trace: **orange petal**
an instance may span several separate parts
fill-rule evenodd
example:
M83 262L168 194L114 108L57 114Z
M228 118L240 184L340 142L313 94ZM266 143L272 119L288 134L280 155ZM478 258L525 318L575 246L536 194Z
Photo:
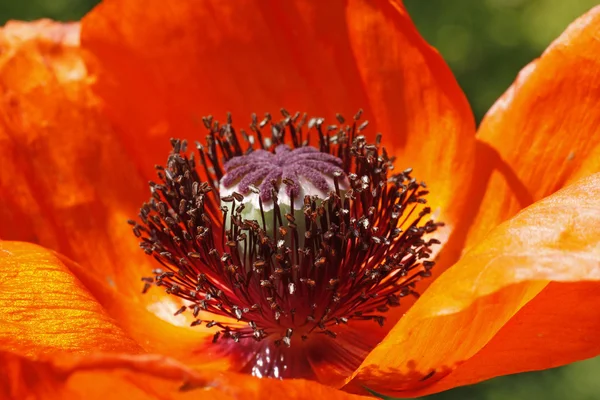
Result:
M205 359L194 352L205 337L196 331L192 333L159 320L151 312L167 320L180 305L156 289L143 297L141 277L150 273L153 267L153 260L142 252L126 220L137 215L139 207L148 196L148 189L120 143L118 134L101 113L99 100L89 91L90 78L82 59L83 54L78 46L79 28L77 24L61 24L48 21L40 21L32 23L9 23L0 33L0 157L2 164L0 171L0 238L33 241L58 251L77 262L63 261L128 333L147 350L159 348L176 356L184 354L200 362Z
M366 88L366 94L377 124L377 130L387 133L386 141L398 158L396 165L400 168L413 167L416 178L425 180L431 192L429 202L440 220L444 221L451 230L458 221L468 198L468 191L473 174L475 146L474 134L475 130L473 115L466 99L450 70L437 51L428 45L417 31L400 1L350 0L346 11L350 42L355 55L359 72Z
M591 304L585 297L591 287L599 291L600 271L600 173L572 185L537 203L495 229L456 264L439 277L392 330L384 340L366 359L356 373L351 387L357 384L391 395L432 392L436 390L432 384L447 375L450 381L454 371L460 374L461 364L473 357L507 324L509 332L499 336L500 343L486 353L490 358L477 363L479 371L470 370L475 376L461 382L468 383L493 376L499 372L505 373L550 367L598 354L599 346L591 343L585 332L595 332L599 322L590 322L586 319L597 319L598 303L579 311L573 321L564 307L578 303ZM529 350L522 359L518 352L525 343L540 343L537 333L544 333L549 343L555 343L562 338L580 342L568 347L575 352L566 354L563 349L547 346ZM557 293L554 285L547 286L550 281L564 282L559 314L562 318L550 318L543 312L556 304L546 292ZM505 353L497 355L504 360L502 367L494 366L494 349L501 349L512 347L510 364ZM522 316L510 319L531 301ZM579 329L583 335L569 335ZM600 297L592 296L593 301L598 301Z
M282 106L292 111L299 110L333 119L335 111L350 117L361 107L376 127L366 130L372 135L380 129L384 134L385 142L399 158L398 168L414 167L416 176L429 182L435 195L433 207L445 207L451 203L456 213L460 212L473 167L474 123L467 101L440 55L421 38L401 5L393 1L329 1L325 2L244 0L228 5L216 0L199 3L180 2L108 0L94 9L82 22L82 46L98 56L94 69L98 76L96 90L109 106L110 116L126 131L125 141L148 175L153 173L150 168L165 156L168 146L166 138L173 136L195 139L203 136L200 117L211 113L221 120L229 110L240 127L249 122L250 113L270 111L276 115ZM445 214L443 219L451 225L454 216Z
M120 144L118 134L101 114L99 100L88 90L91 79L87 73L78 44L79 25L39 21L32 23L10 23L0 31L0 157L2 164L0 171L0 238L36 242L64 254L95 273L104 285L110 285L122 293L139 296L141 288L140 276L151 270L151 261L138 248L137 240L131 232L126 220L137 215L139 206L147 196L147 187Z
M488 157L488 167L494 169L467 244L474 244L496 225L512 216L524 207L554 192L574 180L600 170L600 112L597 105L600 100L600 57L596 56L600 53L600 7L596 7L573 23L544 53L541 57L523 69L515 82L490 110L482 123L478 135L479 139L491 147L496 153L496 157Z
M322 398L345 400L359 400L368 398L345 393L311 381L299 380L282 381L271 379L260 379L245 375L194 371L164 356L145 355L141 356L98 354L85 357L58 357L44 361L33 362L6 352L0 352L0 393L10 398L29 398L33 396L54 399L124 399L128 400L155 399L196 399L200 398L221 399L235 399L242 398L250 400Z
M0 241L0 279L1 283L0 300L0 351L10 351L23 356L36 357L61 351L80 353L88 353L96 351L124 351L137 352L141 350L115 323L82 285L69 271L53 252L32 244Z

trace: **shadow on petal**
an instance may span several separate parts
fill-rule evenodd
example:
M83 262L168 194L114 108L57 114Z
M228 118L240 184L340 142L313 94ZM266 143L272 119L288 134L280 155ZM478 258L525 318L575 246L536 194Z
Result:
M532 200L536 201L585 176L600 171L600 113L597 106L600 96L600 61L594 55L600 52L600 7L596 7L572 23L562 35L554 41L542 55L522 70L513 84L491 108L482 122L477 135L478 139L496 149L504 163L512 169L514 174L526 189ZM515 214L524 207L519 194L501 174L495 172L490 178L486 193L467 240L467 248L483 238L488 231Z
M136 399L196 399L200 398L221 399L235 399L239 398L260 400L277 399L305 399L309 393L310 397L346 400L368 399L365 397L352 395L311 381L298 380L282 381L271 379L260 379L245 375L204 371L195 371L165 356L147 355L136 356L127 354L114 355L98 353L84 357L75 357L64 355L37 361L32 361L7 352L0 352L0 393L9 398L27 398L34 396L69 400L82 398L103 400L107 398L129 400Z

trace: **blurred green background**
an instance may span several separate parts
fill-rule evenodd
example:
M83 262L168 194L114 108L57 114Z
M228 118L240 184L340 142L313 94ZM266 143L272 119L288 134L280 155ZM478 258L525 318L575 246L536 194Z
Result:
M479 121L495 100L511 83L520 69L533 59L539 56L549 43L561 33L571 21L598 3L600 0L405 0L406 5L423 36L440 51L450 66L470 101L476 116ZM429 400L512 400L535 399L558 400L600 400L600 357L556 369L497 378L480 384L456 389L425 398ZM10 19L30 20L45 17L61 20L77 20L99 1L91 0L0 0L0 23Z

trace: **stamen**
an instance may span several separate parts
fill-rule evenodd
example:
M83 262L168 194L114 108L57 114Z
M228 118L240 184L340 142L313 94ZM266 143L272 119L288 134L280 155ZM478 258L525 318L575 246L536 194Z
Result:
M267 349L295 347L312 337L338 338L339 326L351 325L353 321L367 320L383 326L386 311L401 304L403 296L416 295L415 284L429 275L434 262L429 260L432 245L440 242L428 237L440 224L429 219L430 209L425 206L426 186L411 177L411 168L394 174L394 159L379 145L380 137L372 144L361 133L368 123L359 121L360 113L347 125L341 115L336 116L340 126L325 126L323 119L290 114L284 110L282 121L275 122L268 113L261 122L252 115L249 133L243 132L245 151L228 115L227 124L221 125L210 117L202 118L208 133L205 145L197 144L199 166L194 154L186 155L187 142L175 139L165 168L157 167L158 183L150 183L151 198L140 210L140 223L130 220L135 235L141 239L141 248L161 265L153 277L143 278L145 294L153 284L186 301L176 314L191 313L195 320L190 325L216 329L213 342L268 341ZM198 319L202 311L231 319ZM317 148L308 144L316 139Z

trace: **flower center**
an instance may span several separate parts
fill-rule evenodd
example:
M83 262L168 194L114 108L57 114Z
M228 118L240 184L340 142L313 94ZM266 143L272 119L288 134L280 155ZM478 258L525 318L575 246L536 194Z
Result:
M372 321L383 327L388 309L400 305L403 297L417 294L414 289L417 281L429 275L434 262L428 260L432 245L440 242L426 237L441 225L425 218L431 211L425 205L426 185L412 178L410 169L394 174L393 160L379 144L380 136L371 144L361 133L368 123L359 124L360 112L348 126L339 115L339 125L325 126L322 119L292 116L283 109L283 120L275 123L268 114L261 123L253 116L249 134L241 130L249 148L244 151L230 119L222 126L206 116L203 120L208 132L206 146L198 145L199 169L193 152L188 157L186 141L173 140L166 168L158 168L159 183L150 183L152 198L141 207L140 222L130 221L144 251L162 264L152 277L144 278L144 293L154 284L186 302L177 313L189 312L194 319L191 325L215 329L213 343L256 344L256 354L247 368L248 372L261 376L303 376L292 367L285 373L289 361L276 361L299 356L307 347L320 348L319 342L336 339L361 321ZM262 130L269 124L271 136L264 139ZM308 144L317 137L317 148ZM268 369L261 368L268 357ZM301 349L290 353L285 348Z

